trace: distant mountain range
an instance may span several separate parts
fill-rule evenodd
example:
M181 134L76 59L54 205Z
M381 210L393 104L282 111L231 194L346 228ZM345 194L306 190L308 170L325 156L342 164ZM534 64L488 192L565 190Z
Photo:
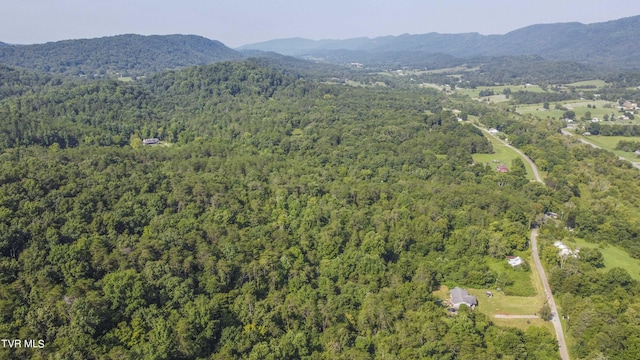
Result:
M391 54L397 58L399 53L405 53L415 57L416 53L423 54L444 54L460 58L483 56L504 56L537 55L553 61L573 61L603 67L630 68L640 68L640 48L637 44L640 34L640 15L616 20L594 24L568 23L544 24L528 26L502 35L483 35L476 33L450 34L433 33L414 35L387 36L374 38L357 38L342 40L321 40L317 41L299 38L281 39L242 46L238 50L253 50L272 51L287 55L302 56L324 59L336 59L336 52L340 53L339 58L343 61L355 61L372 56L372 54L387 56Z
M90 39L70 40L31 45L10 45L0 46L0 63L7 65L47 72L78 76L112 75L116 74L134 76L165 70L243 58L240 53L229 48L220 42L193 35L161 35L145 36L130 34Z
M13 45L0 42L0 64L49 73L91 77L138 76L166 70L238 59L250 56L266 56L279 63L289 62L288 66L294 66L290 59L276 59L264 51L336 64L362 63L365 67L386 68L414 67L419 68L438 68L483 63L504 57L523 56L553 62L564 62L566 67L576 63L602 69L640 69L640 48L637 44L640 34L640 16L635 16L596 24L565 23L533 25L501 35L482 35L477 33L447 34L434 33L339 40L311 40L300 38L282 39L247 45L234 50L217 41L194 35L160 35L146 36L130 34L90 39L70 40L31 45ZM309 67L295 62L295 68Z

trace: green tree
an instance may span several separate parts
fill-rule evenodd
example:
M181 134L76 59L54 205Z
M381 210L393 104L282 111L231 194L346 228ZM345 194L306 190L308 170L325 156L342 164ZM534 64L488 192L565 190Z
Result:
M548 303L546 302L545 302L538 312L540 314L540 318L546 321L550 321L552 319L553 315L551 311L551 309Z

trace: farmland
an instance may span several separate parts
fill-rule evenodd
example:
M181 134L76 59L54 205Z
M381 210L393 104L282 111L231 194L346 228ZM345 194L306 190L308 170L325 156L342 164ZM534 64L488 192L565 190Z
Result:
M604 267L599 270L603 272L608 271L615 267L622 268L627 271L632 278L640 281L640 260L632 258L626 251L618 247L610 245L603 245L587 242L584 239L574 238L573 243L569 243L570 246L589 248L597 248L602 253L604 260Z

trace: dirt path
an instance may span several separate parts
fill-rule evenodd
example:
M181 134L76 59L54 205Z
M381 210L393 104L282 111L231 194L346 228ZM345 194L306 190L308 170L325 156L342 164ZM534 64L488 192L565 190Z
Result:
M495 314L494 316L495 318L510 319L535 319L539 317L536 315L515 315L499 314Z

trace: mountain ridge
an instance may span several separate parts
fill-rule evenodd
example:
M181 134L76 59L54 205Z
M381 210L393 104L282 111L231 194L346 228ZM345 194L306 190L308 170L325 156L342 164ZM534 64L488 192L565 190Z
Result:
M200 65L222 61L242 59L242 55L219 41L209 39L196 35L150 35L125 34L98 38L67 40L30 45L0 46L0 63L45 72L72 75L120 75L137 76L159 71L194 65Z
M384 36L372 38L357 38L341 40L312 40L299 38L291 39L278 39L241 46L238 50L254 50L273 51L292 56L321 55L327 51L342 50L375 53L406 51L417 51L427 53L439 53L465 58L477 56L488 56L539 55L551 60L575 61L600 66L617 66L640 68L640 49L633 46L640 33L640 15L605 22L586 24L575 22L530 25L501 35L485 35L475 32L447 34L433 32L424 34L405 34L394 36Z

